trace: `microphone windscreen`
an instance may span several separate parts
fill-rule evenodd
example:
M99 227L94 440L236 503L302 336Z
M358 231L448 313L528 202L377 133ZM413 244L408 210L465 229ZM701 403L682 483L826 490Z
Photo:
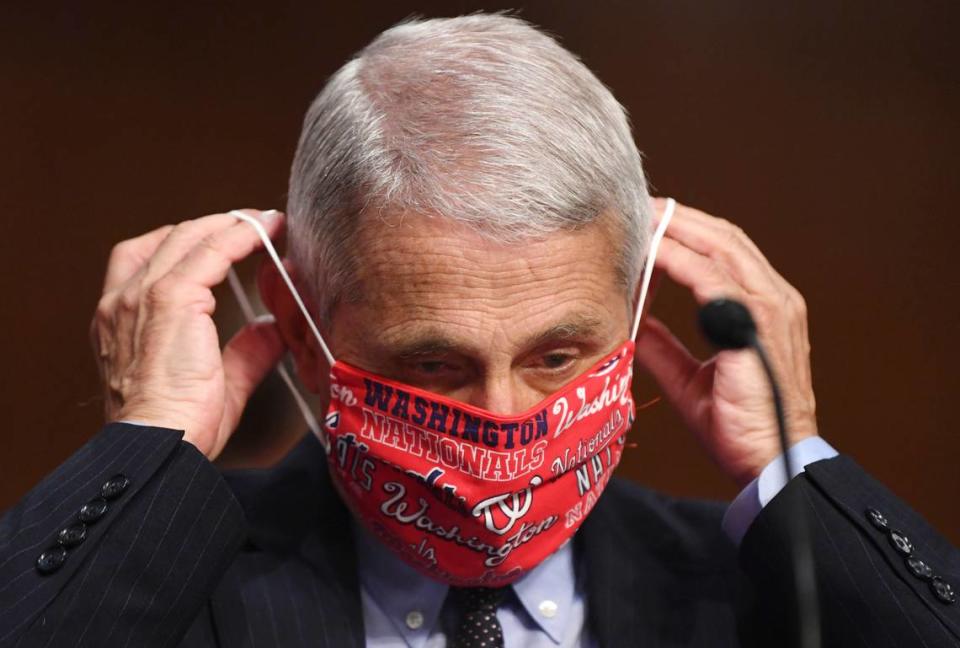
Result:
M742 349L752 345L756 337L756 326L750 313L744 305L737 301L729 299L715 299L701 307L698 318L700 327L704 335L711 344L720 350L735 349Z

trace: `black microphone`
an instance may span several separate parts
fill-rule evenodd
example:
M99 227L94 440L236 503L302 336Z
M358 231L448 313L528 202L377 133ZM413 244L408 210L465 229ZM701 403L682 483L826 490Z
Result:
M728 299L716 299L704 305L699 311L699 324L704 335L710 343L718 349L727 350L742 349L753 345L756 340L756 326L750 313L744 305L739 302Z
M698 319L701 330L709 342L720 350L735 350L753 348L760 359L770 384L778 426L779 441L783 458L786 482L790 481L793 474L781 391L768 356L758 337L755 323L748 309L738 301L727 299L715 299L701 307ZM789 503L794 509L794 514L788 517L791 523L791 554L797 605L798 646L805 648L816 648L821 645L818 597L815 579L809 524L801 501L795 497Z

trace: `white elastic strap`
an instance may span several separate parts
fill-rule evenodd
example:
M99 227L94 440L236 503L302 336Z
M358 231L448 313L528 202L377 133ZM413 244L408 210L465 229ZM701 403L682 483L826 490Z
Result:
M325 432L318 423L310 407L298 389L285 365L281 362L276 369L278 373L290 392L308 427L321 441L325 440ZM233 293L247 322L252 323L262 319L262 316L257 316L242 284L234 269L230 267L228 274L228 282Z
M652 237L642 279L640 293L634 319L631 337L630 339L635 341L638 333L640 322L652 275L656 258L660 243L666 231L675 209L676 203L673 198L668 198L662 218Z
M320 332L284 267L282 262L269 237L259 221L252 217L238 210L234 210L229 213L237 218L250 224L255 230L261 239L268 254L274 263L280 275L286 284L297 305L304 316L311 330L318 342L330 367L335 364L335 360Z

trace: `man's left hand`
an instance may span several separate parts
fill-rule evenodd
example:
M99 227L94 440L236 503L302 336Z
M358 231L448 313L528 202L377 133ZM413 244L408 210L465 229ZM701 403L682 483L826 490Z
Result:
M810 365L806 305L801 294L776 272L756 246L738 226L678 203L656 259L656 268L691 291L699 305L724 296L741 302L753 313L759 336L771 359L782 390L791 444L817 433ZM654 376L667 397L724 472L744 486L781 453L770 389L760 361L752 350L722 351L704 362L696 359L660 320L647 316L637 341L637 360ZM658 219L666 205L664 200L656 200Z

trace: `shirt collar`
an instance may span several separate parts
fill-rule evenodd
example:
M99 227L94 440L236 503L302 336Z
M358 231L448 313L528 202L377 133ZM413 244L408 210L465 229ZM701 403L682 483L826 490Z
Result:
M449 587L422 574L404 561L360 525L354 523L360 584L364 591L386 615L398 633L411 648L418 648L424 645L437 624ZM568 541L556 551L512 586L518 600L536 626L549 636L554 643L560 644L575 596L576 576L572 543ZM422 624L412 629L407 623L408 617L414 610L422 615Z
M424 645L436 625L449 588L446 584L426 577L400 558L359 524L354 523L360 584L364 594L370 597L390 621L397 632L411 648L418 648ZM422 615L412 629L408 623L408 618L413 612Z
M569 613L574 601L576 584L573 544L568 540L559 549L519 580L513 584L514 592L531 619L557 644L561 643L566 625L571 615Z

